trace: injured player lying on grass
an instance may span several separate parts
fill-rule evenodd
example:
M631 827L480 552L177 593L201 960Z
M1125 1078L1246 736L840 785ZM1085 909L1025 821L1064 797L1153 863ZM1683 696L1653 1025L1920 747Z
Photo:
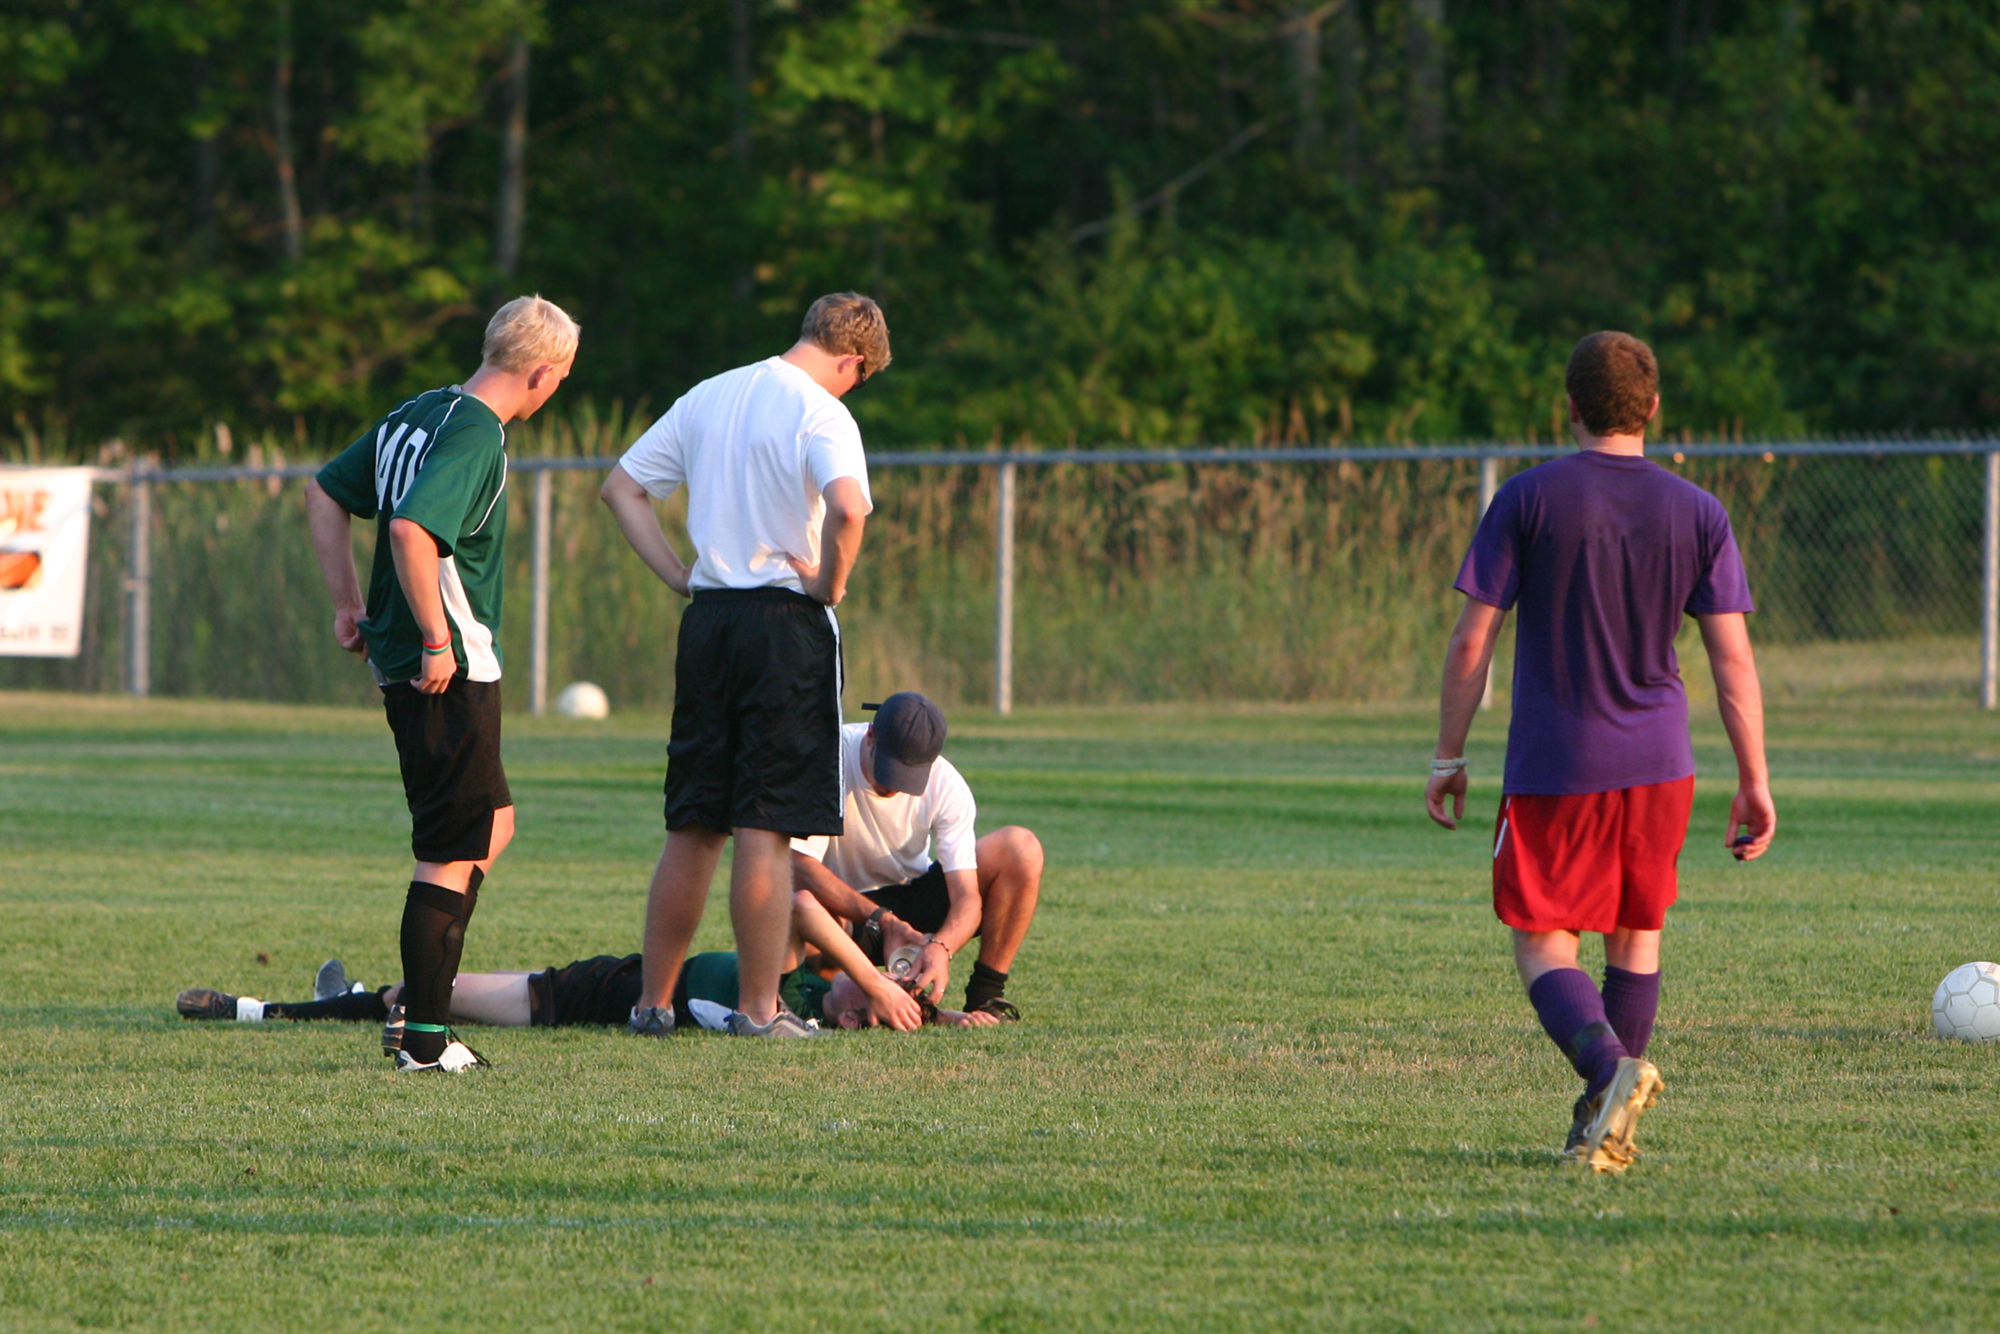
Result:
M978 1026L998 1022L991 1017L938 1008L876 969L811 895L795 893L792 926L780 996L796 1017L796 1037L816 1033L821 1025L850 1029L883 1026L910 1032L928 1023L950 1026ZM621 957L604 955L537 972L460 972L453 987L451 1015L455 1022L502 1027L624 1025L640 985L640 954ZM269 1020L341 1020L385 1023L384 1049L393 1053L399 1036L399 983L372 990L348 982L339 961L328 961L316 979L314 1001L268 1002L203 988L184 990L177 999L177 1011L185 1018L261 1022ZM682 971L675 1000L677 1010L708 1030L725 1031L738 1000L735 952L712 952L689 957Z

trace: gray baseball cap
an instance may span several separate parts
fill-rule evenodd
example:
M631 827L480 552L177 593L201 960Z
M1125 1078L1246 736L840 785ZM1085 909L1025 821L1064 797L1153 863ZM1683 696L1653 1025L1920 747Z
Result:
M874 782L907 795L921 795L925 790L932 765L941 752L947 734L943 712L933 701L915 692L897 692L878 704L863 703L863 711L874 711Z

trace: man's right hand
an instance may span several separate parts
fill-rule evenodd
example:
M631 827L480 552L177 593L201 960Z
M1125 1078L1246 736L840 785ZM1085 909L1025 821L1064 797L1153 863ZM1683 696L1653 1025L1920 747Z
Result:
M882 947L885 961L899 949L905 947L921 948L925 942L925 935L892 913L885 911L879 921L882 934Z
M915 999L899 985L878 974L878 982L864 984L871 1003L871 1014L878 1025L886 1025L897 1031L912 1032L922 1027L922 1012Z
M423 653L420 675L410 682L421 694L441 694L448 688L457 670L455 655L450 651L438 653Z
M365 654L367 645L358 627L364 613L362 608L341 607L336 610L334 632L337 642L343 650L358 654Z

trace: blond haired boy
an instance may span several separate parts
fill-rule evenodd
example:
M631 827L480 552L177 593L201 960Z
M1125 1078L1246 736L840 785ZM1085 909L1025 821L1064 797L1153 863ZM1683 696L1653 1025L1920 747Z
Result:
M335 604L334 634L343 649L364 655L382 692L412 818L413 870L400 929L407 1031L398 1070L457 1072L482 1062L448 1030L452 985L481 881L513 834L513 805L500 759L500 623L503 587L506 463L504 424L532 416L571 371L579 327L562 309L536 295L509 301L488 322L480 367L464 384L435 389L400 404L321 470L306 490L313 544ZM374 519L377 539L367 599L363 601L351 554L350 518Z

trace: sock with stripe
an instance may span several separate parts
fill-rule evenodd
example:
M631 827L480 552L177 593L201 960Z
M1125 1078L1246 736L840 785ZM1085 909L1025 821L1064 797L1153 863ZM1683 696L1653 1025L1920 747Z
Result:
M450 1017L450 995L463 940L464 922L469 896L429 882L412 880L409 887L399 936L404 985L402 997L406 1021L403 1051L418 1062L434 1062L443 1051Z

